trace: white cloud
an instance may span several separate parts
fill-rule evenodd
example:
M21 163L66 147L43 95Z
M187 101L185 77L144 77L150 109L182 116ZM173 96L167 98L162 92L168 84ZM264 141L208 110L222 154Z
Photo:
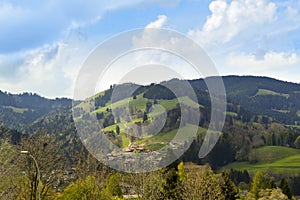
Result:
M298 41L299 41L300 15L300 8L297 1L249 0L215 0L210 3L209 8L211 13L201 27L192 29L187 34L194 39L207 51L209 56L214 60L221 74L226 75L232 74L243 75L259 75L268 76L284 80L299 82L299 78L295 74L299 74L300 56Z
M243 31L247 31L254 26L272 22L275 19L276 7L275 3L269 2L265 0L237 0L229 2L222 0L216 0L210 3L209 8L211 12L211 15L207 17L207 19L205 23L201 29L190 30L188 34L204 45L212 43L225 43L230 41L236 36Z
M159 15L155 21L151 22L147 25L146 26L145 28L162 28L164 24L165 24L167 20L167 16L165 15Z
M294 52L288 52L290 53L282 52L268 52L260 59L253 55L241 53L234 53L230 54L228 58L222 62L218 63L223 66L218 69L225 75L233 75L231 74L240 75L247 75L266 76L276 78L282 80L295 82L299 82L299 75L298 77L299 72L300 56Z
M299 55L298 57L296 53L274 52L269 52L264 55L262 59L258 59L255 55L239 54L231 54L228 59L227 63L229 66L236 67L243 67L243 68L254 72L257 71L267 71L279 69L287 69L287 68L296 64L299 64L300 60Z
M73 85L78 72L84 60L90 52L94 45L91 41L83 40L85 41L78 40L73 42L62 42L49 46L49 45L33 50L23 52L23 59L12 73L8 79L4 76L0 76L1 88L13 93L20 93L25 91L34 92L51 98L58 97L72 97L73 89ZM9 80L13 78L13 82Z

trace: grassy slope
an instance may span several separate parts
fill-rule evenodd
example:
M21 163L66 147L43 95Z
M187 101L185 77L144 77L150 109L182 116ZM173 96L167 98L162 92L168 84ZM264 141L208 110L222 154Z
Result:
M238 114L235 112L226 112L226 115L233 116L231 117L236 117Z
M175 129L170 131L166 133L160 134L160 133L153 136L144 138L135 142L135 143L140 145L142 144L148 146L150 149L155 150L156 150L162 147L166 144L172 141L177 134L176 141L173 142L177 142L188 141L190 137L191 139L193 136L193 130L196 130L194 129L198 128L197 133L198 135L202 135L206 133L206 129L199 127L195 127L194 125L187 125L182 128L180 133L178 133L178 129Z
M176 107L177 103L179 103L179 101L186 105L196 108L203 107L203 106L196 103L188 97L181 97L177 99L167 100L158 100L158 104L159 104L165 108L166 110L170 110ZM129 103L130 106L135 107L140 110L145 110L146 106L146 103L149 101L153 103L153 100L147 99L142 97L143 94L139 94L136 99L130 98ZM111 108L124 107L128 102L127 98L114 103L111 106L111 102L109 102L103 107L93 112L102 113L100 112L105 112L107 108Z
M277 92L265 89L259 89L259 90L256 95L275 95L282 96L286 98L289 98L289 94L285 94L277 93Z
M19 108L11 106L3 106L4 108L8 108L13 110L13 111L17 113L21 113L21 114L29 110L28 108Z
M291 172L299 173L300 171L300 150L285 147L273 146L267 146L256 149L255 151L258 162L254 164L250 164L249 162L235 162L228 165L223 168L227 169L231 168L241 170L247 170L254 173L258 170L266 171L267 170L272 170L272 171L280 173Z

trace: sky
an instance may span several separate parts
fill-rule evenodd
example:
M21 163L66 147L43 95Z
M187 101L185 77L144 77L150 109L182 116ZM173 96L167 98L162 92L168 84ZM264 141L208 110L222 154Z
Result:
M50 1L43 1L29 0L25 1L9 0L0 0L0 90L12 93L33 92L49 98L62 97L72 97L76 79L84 62L90 54L97 46L113 36L126 31L139 28L162 28L176 31L188 37L201 46L214 63L220 75L252 75L273 77L281 80L299 83L300 65L300 0L211 0L125 0L119 1L115 0L105 1L93 0L81 1L77 0L67 1L54 0ZM107 79L113 79L113 74ZM193 76L187 78L198 78Z

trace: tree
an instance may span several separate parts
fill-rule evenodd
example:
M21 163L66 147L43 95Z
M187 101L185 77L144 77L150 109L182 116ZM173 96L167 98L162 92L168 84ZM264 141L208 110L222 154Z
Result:
M300 149L300 136L298 136L295 141L294 144L297 149Z
M21 193L21 189L23 185L23 180L25 183L25 177L20 176L21 172L19 165L13 162L19 161L19 157L18 153L14 147L13 145L12 145L8 142L2 139L0 139L0 172L0 199L17 199L18 192L19 193ZM26 193L28 193L27 190Z
M271 189L264 189L259 192L259 196L258 200L288 200L288 197L284 194L282 192L279 188L275 188Z
M28 150L31 155L35 158L39 166L40 176L41 178L39 183L38 179L38 175L37 170L35 164L32 159L27 155L19 155L18 164L20 170L25 171L26 175L25 181L22 182L23 186L22 191L20 191L20 195L26 198L33 200L37 199L38 190L40 190L41 195L41 199L49 198L52 194L53 190L53 183L58 182L61 177L59 175L63 169L64 160L62 154L60 151L59 144L53 135L49 135L45 133L41 133L32 135L22 141L21 146L21 150ZM28 188L25 191L24 188Z
M263 177L262 172L258 171L255 175L252 182L251 186L250 191L255 197L256 198L260 197L259 196L259 193L260 189L264 188L266 187L264 182L264 178Z
M282 178L280 185L281 190L282 188L282 193L286 195L287 195L287 196L290 200L292 197L292 193L290 189L289 185L286 179L284 178Z
M100 186L102 185L97 184L96 180L94 176L88 176L84 179L78 179L75 183L71 183L58 197L57 199L60 200L70 200L72 199L77 200L84 199L89 200L87 199L104 200L110 200L112 199L112 195L103 187Z
M183 199L206 199L225 200L225 197L222 191L220 183L221 182L220 177L214 174L209 166L200 166L193 164L189 164L186 166L189 172L187 172L187 177L183 183L183 188L181 190L182 195L184 196Z
M255 175L251 184L250 191L255 197L255 198L259 198L259 192L263 189L271 189L276 187L276 186L273 180L267 175L264 176L261 171L258 171Z
M120 134L120 128L117 124L116 126L116 133L119 134Z
M184 163L182 162L180 162L177 167L178 169L177 173L179 177L179 181L181 181L181 182L186 178L186 174L184 168Z
M178 194L179 196L178 190L178 186L179 176L174 168L171 168L167 173L166 177L164 181L163 188L163 193L164 199L178 199Z
M146 104L146 108L145 112L148 113L150 112L150 109L152 105L152 102L148 101Z
M120 174L116 173L117 174L112 174L109 179L107 185L107 190L114 196L122 197L123 196L122 193L122 189L120 185L121 178Z
M224 195L226 200L235 200L238 193L238 191L236 187L232 181L230 179L228 173L223 172L222 175L223 183L221 187L222 191L222 192Z
M145 111L143 117L143 122L147 121L148 119L147 113Z

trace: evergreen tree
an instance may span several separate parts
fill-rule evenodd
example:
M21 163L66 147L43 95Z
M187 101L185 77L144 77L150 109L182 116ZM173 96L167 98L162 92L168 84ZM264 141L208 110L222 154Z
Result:
M117 124L116 126L116 133L119 134L120 134L120 128Z
M255 175L252 182L251 186L250 191L255 197L257 200L259 196L259 194L260 189L266 188L265 182L262 172L258 171Z
M283 177L280 184L280 188L281 188L283 193L290 199L292 199L292 193L290 189L289 185L286 179L284 178Z
M147 121L148 119L147 113L145 111L143 117L143 122Z
M120 185L121 178L120 174L114 174L112 175L111 175L108 181L107 186L107 190L114 196L122 197L123 196L122 191L122 189Z
M238 193L238 191L236 187L232 181L230 179L228 173L224 173L223 171L222 175L223 181L224 181L221 187L222 191L222 192L224 195L226 200L235 200Z
M164 181L163 188L163 194L164 198L162 199L179 199L177 198L178 194L178 187L179 176L174 168L171 168L167 173L166 177Z

